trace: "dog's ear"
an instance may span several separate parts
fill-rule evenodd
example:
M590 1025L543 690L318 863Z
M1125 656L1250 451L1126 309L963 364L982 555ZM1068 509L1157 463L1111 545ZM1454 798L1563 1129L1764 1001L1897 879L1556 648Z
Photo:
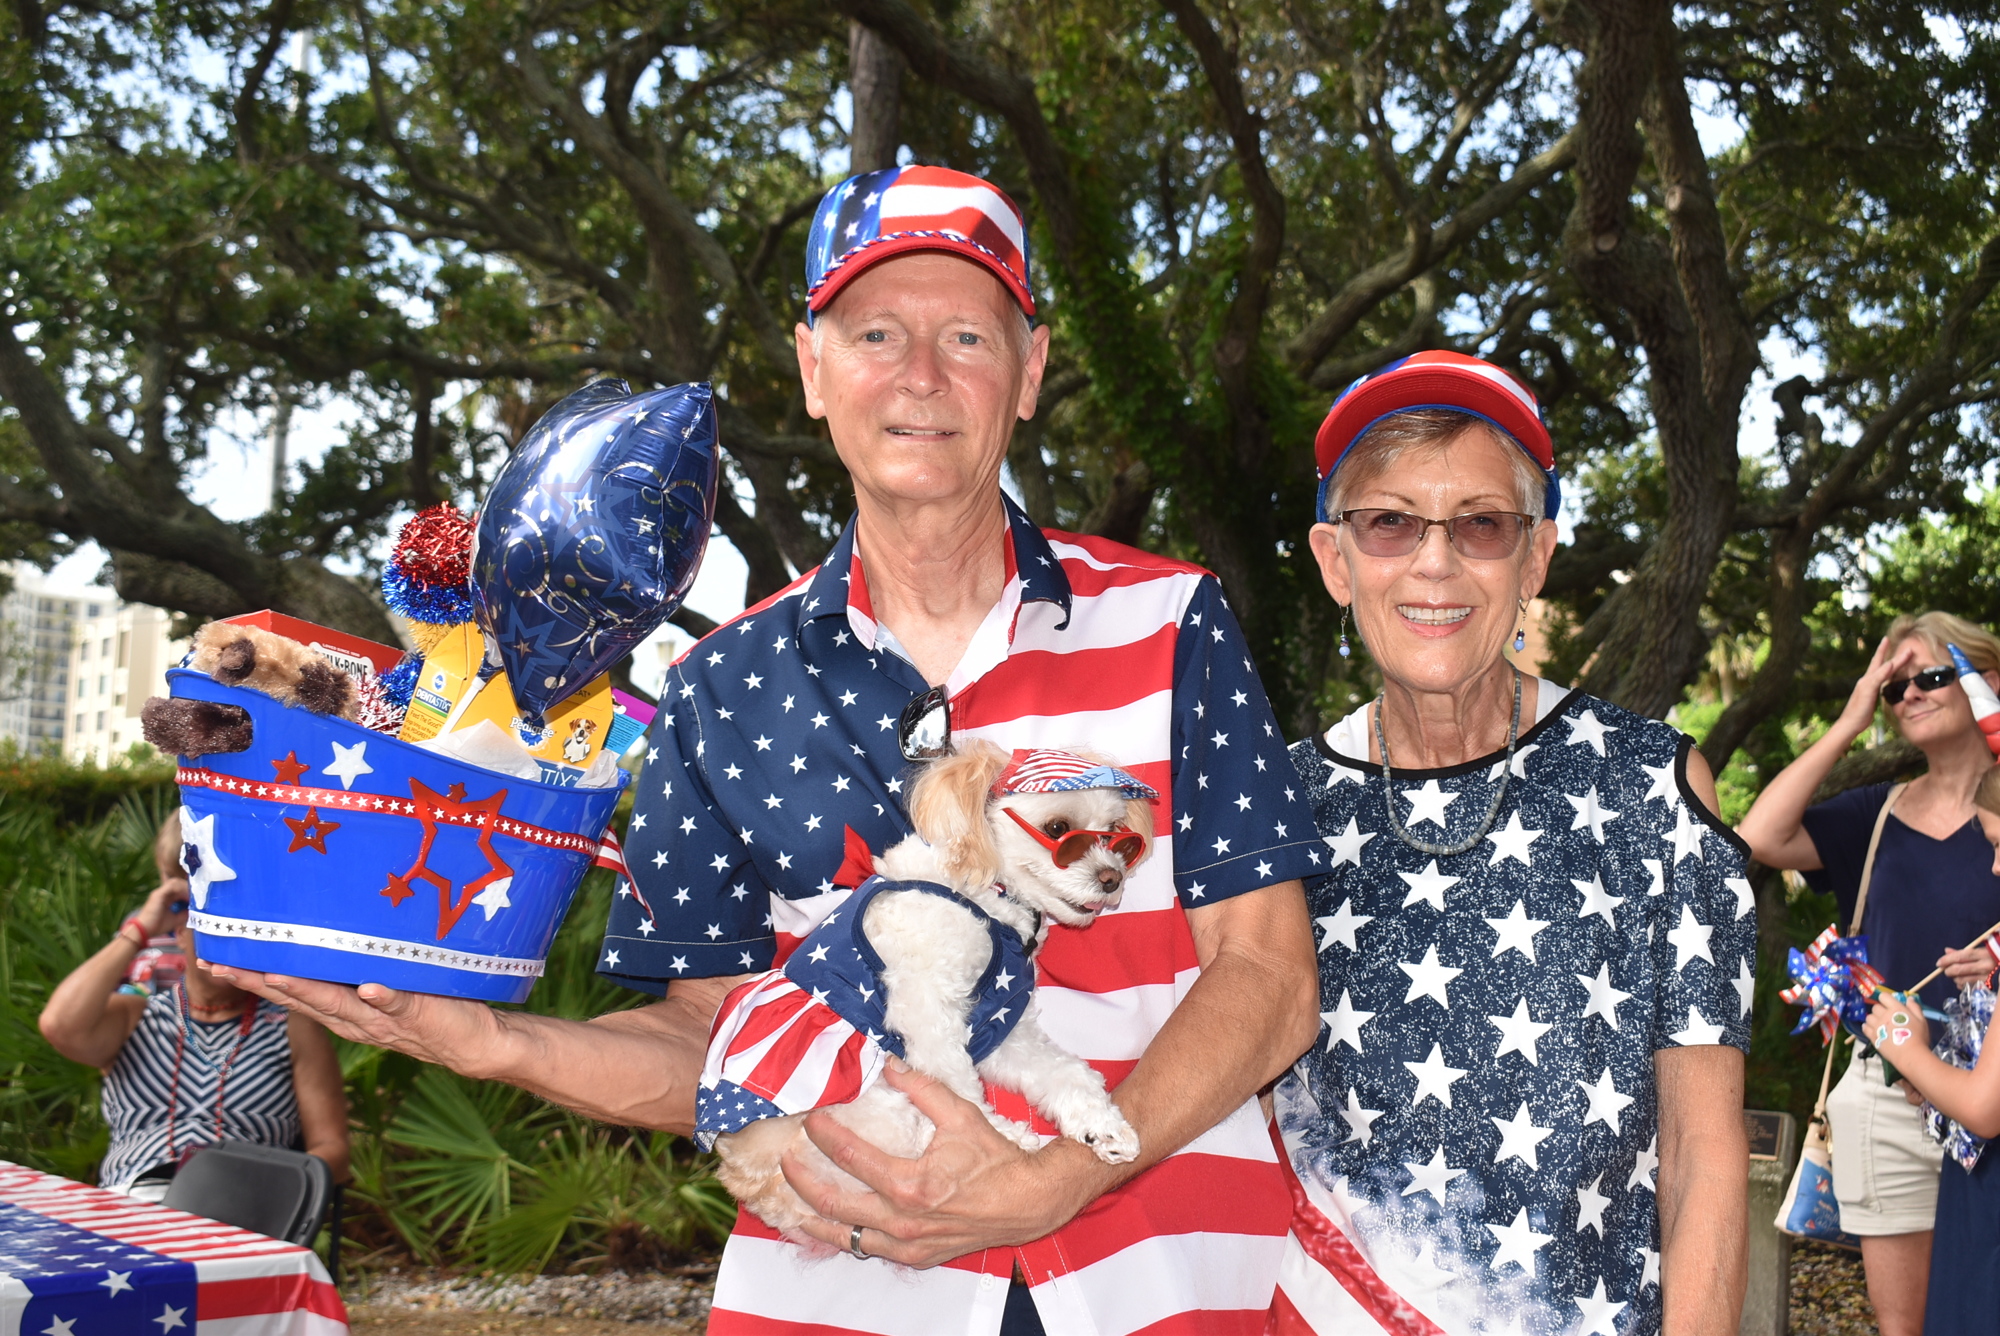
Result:
M1126 828L1142 836L1145 842L1140 863L1153 852L1155 830L1153 803L1141 798L1126 799L1126 812L1123 822Z
M956 744L952 753L929 764L918 776L911 787L908 810L917 834L941 854L954 874L970 884L990 883L999 877L999 857L985 816L990 786L1006 766L1009 756L995 745L980 739L964 739Z

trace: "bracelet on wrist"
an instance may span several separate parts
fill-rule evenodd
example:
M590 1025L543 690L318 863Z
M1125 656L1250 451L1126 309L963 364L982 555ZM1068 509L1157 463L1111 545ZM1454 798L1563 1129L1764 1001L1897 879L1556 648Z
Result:
M150 941L151 935L140 920L135 916L125 920L117 931L116 937L135 946L135 949L144 949ZM136 939L128 933L126 929L137 927L138 935Z

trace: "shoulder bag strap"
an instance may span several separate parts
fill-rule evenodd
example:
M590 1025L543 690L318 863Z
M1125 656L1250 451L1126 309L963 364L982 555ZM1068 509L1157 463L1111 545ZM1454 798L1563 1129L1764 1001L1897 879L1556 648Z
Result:
M1879 811L1872 830L1859 882L1856 904L1848 935L1857 935L1861 930L1866 902L1869 892L1881 835L1892 809L1907 787L1907 783L1898 783L1890 788Z
M1857 935L1861 928L1881 835L1892 809L1907 787L1907 783L1898 783L1889 790L1879 811L1872 830L1860 878L1856 903L1848 934ZM1813 1115L1813 1122L1823 1123L1836 1047L1840 1034L1837 1030L1833 1041L1829 1042L1822 1080Z

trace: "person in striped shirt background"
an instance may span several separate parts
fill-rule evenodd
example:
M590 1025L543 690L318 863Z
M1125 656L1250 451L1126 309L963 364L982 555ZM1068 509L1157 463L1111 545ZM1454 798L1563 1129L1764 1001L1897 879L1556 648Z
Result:
M1012 200L983 180L937 167L906 167L850 178L822 201L808 248L809 314L796 339L806 408L824 420L855 485L858 514L824 563L698 644L670 671L625 845L631 869L608 923L599 969L663 1000L581 1025L434 997L235 974L347 1035L528 1089L615 1123L691 1131L703 1052L717 1005L744 976L771 967L849 896L869 858L910 831L901 796L922 743L952 736L1101 753L1160 793L1156 850L1089 930L1054 929L1036 964L1043 1027L1105 1075L1143 1147L1136 1163L1112 1166L1062 1138L1025 1153L994 1131L976 1107L921 1077L890 1075L940 1129L921 1159L892 1161L822 1116L808 1122L820 1147L873 1190L849 1193L799 1171L792 1182L826 1222L813 1231L837 1252L814 1259L748 1215L740 1219L719 1273L711 1332L1007 1333L1262 1332L1276 1282L1291 1204L1255 1095L1311 1043L1317 1027L1315 962L1300 880L1327 859L1243 640L1213 575L1097 538L1041 530L1004 496L998 478L1015 419L1033 415L1049 340L1036 326L1023 218ZM1019 1097L995 1093L1000 1112L1027 1119Z

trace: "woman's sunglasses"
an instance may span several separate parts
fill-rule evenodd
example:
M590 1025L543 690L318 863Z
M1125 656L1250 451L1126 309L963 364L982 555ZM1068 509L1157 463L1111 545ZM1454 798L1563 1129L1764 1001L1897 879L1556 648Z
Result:
M1495 511L1472 512L1439 520L1388 509L1354 509L1341 512L1335 521L1351 528L1357 547L1365 556L1387 558L1408 556L1419 549L1431 526L1442 526L1453 549L1468 559L1491 560L1511 557L1518 549L1522 538L1538 521L1522 513Z
M1903 700L1908 689L1913 683L1924 692L1930 693L1938 691L1955 681L1958 676L1957 669L1949 666L1939 666L1925 669L1912 677L1895 679L1885 683L1881 689L1881 696L1886 705L1895 706Z
M1050 852L1057 868L1068 868L1085 857L1093 846L1100 844L1105 846L1129 868L1144 855L1145 840L1135 832L1118 830L1102 831L1076 829L1069 831L1059 838L1050 836L1029 822L1009 807L1006 814L1032 838Z

